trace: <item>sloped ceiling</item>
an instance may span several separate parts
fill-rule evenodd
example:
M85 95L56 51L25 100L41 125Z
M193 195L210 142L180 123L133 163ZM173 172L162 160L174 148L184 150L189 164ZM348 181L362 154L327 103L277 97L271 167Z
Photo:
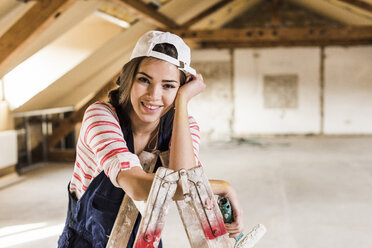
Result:
M89 55L61 76L50 85L14 111L16 112L67 106L79 107L99 90L103 86L114 79L115 75L119 72L122 66L128 59L137 39L148 30L157 29L156 22L152 22L142 16L136 16L136 13L129 11L131 27L127 29L123 28L92 50ZM155 1L147 0L140 3L151 4L151 8L159 13L164 17L182 28L183 24L191 21L190 30L220 29L264 0L234 0L229 1L223 0L171 0ZM60 38L82 22L97 10L115 2L120 12L120 8L126 13L125 7L120 2L127 4L134 1L118 0L92 0L86 1L78 0L72 2L68 8L35 38L30 43L25 45L21 52L5 66L0 67L0 78L38 51ZM331 19L344 25L372 25L372 0L285 0ZM0 49L3 34L9 30L36 2L28 1L2 0L0 4ZM211 13L206 14L207 10L220 3L221 7L217 8ZM187 41L191 46L196 45L191 39ZM97 33L101 32L97 24Z

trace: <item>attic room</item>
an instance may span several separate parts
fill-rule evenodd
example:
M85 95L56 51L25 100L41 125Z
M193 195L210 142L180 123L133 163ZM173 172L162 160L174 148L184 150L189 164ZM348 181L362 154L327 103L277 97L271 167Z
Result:
M76 148L84 114L88 107L98 101L108 101L108 93L118 87L116 82L124 64L128 62L138 39L152 29L179 35L191 49L191 66L203 76L207 88L188 103L188 112L200 126L200 159L208 178L226 180L236 189L243 213L245 235L258 223L264 224L267 231L255 247L301 248L306 247L371 247L372 156L369 148L372 144L372 0L88 0L0 0L0 197L2 204L0 211L0 247L55 247L64 227L68 205L67 185L71 179L77 154ZM176 205L172 201L161 238L164 247L191 247ZM229 239L233 248L235 239Z

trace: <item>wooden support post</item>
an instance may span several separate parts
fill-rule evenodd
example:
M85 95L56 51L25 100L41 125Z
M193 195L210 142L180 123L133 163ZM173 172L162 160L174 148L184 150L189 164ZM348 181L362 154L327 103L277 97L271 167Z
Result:
M278 27L280 25L279 8L279 6L280 8L279 3L280 5L279 0L272 0L272 6L271 19L271 23L273 27Z

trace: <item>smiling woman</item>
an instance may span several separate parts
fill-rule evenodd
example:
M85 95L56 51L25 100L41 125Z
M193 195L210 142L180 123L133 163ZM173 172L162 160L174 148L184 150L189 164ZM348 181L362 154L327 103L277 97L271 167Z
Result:
M190 100L204 90L206 86L201 75L196 73L190 66L190 50L180 37L173 34L156 31L150 31L139 39L129 62L125 64L117 81L119 87L109 93L109 103L97 102L88 107L85 113L77 145L75 167L69 186L69 205L66 225L59 241L59 247L105 247L123 198L124 194L137 201L143 201L147 199L155 174L145 172L142 168L139 158L143 152L159 153L169 151L169 168L175 171L182 169L189 169L201 164L198 157L200 140L199 127L195 120L187 113L187 105ZM214 193L229 198L236 214L236 221L225 227L231 236L238 235L242 230L241 209L234 190L227 182L212 180L211 184ZM141 218L139 213L127 246L132 247ZM178 188L174 197L182 199L182 190ZM164 164L158 159L155 166L155 170ZM163 247L161 241L158 247Z
M172 106L178 90L180 86L180 72L175 65L169 63L164 61L151 58L145 58L142 62L136 75L130 96L133 109L130 116L135 127L142 122L146 123L147 122L157 126L161 116L168 112Z

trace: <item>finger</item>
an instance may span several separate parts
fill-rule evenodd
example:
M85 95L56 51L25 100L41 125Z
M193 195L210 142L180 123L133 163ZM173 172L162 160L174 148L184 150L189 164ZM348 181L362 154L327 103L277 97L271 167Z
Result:
M226 229L229 233L232 232L242 232L244 228L244 226L242 222L238 222L234 224L225 225Z
M239 224L235 224L237 225L233 225L225 226L227 231L230 232L235 232L242 231L243 229L243 225Z
M184 82L188 83L194 79L194 76L193 75L189 75L186 77L186 81Z
M226 226L226 230L229 232L239 232L243 231L243 226L241 225L238 225L234 226Z
M240 232L238 233L231 233L229 234L229 238L234 238L238 236L239 236Z

